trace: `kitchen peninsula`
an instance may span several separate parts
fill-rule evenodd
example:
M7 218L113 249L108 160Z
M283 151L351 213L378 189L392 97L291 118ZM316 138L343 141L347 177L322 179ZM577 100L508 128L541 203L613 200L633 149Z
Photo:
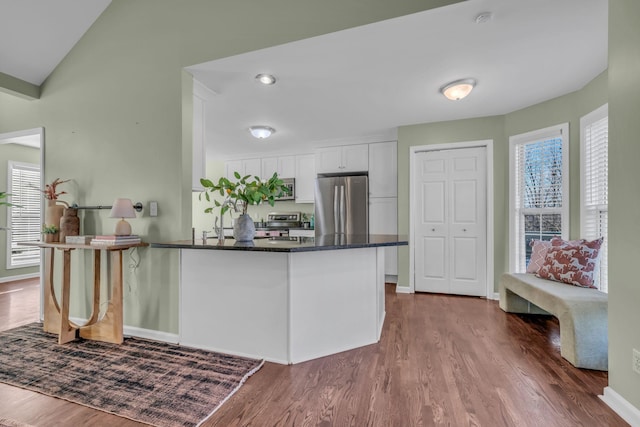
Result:
M179 249L181 253L180 314L180 344L232 354L265 359L277 363L292 364L375 343L379 340L385 315L384 300L384 247L407 245L407 237L391 235L332 235L313 238L266 238L243 244L230 238L220 242L215 239L161 243L152 243L150 247Z

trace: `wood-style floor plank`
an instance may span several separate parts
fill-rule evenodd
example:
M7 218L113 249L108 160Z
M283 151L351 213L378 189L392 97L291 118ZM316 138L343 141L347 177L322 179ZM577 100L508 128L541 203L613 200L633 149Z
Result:
M597 397L607 384L607 372L576 369L559 355L559 323L552 317L515 315L502 312L496 302L476 298L426 294L396 294L394 285L388 285L385 323L381 343L291 366L267 363L226 403L202 426L517 426L624 426L628 425ZM54 398L0 384L0 415L39 426L137 426L141 424ZM9 303L5 294L0 294L0 329L7 329L26 322L27 303L7 316L4 309L9 305L20 306L17 300ZM35 301L31 295L32 315L37 319L39 289L36 282Z

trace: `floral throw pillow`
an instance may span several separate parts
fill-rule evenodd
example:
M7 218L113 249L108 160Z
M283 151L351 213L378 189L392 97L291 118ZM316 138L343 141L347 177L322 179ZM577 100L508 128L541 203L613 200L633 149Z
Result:
M526 272L532 274L536 274L542 266L545 260L546 255L548 251L552 245L551 241L533 240L531 243L532 248L532 252L529 263L527 266Z
M537 276L544 279L552 280L582 287L595 288L594 283L594 273L603 239L602 238L592 241L583 241L577 244L570 244L566 242L560 245L552 245L545 256L545 260L542 266L538 271Z

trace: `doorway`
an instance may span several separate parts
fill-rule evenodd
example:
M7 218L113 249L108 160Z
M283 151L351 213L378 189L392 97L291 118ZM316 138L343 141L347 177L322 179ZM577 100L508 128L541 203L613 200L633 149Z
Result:
M494 298L493 283L493 225L492 141L473 142L416 147L412 147L411 156L410 250L412 291L478 296Z
M19 242L26 241L40 240L42 222L43 200L40 190L43 186L43 164L44 130L39 128L0 134L0 191L11 194L10 198L2 201L9 201L18 206L0 206L0 287L5 298L9 298L15 303L19 302L21 316L40 318L39 300L31 307L26 306L27 302L34 300L29 297L22 298L22 293L31 295L37 282L38 293L41 294L40 278L41 264L39 249L21 246Z

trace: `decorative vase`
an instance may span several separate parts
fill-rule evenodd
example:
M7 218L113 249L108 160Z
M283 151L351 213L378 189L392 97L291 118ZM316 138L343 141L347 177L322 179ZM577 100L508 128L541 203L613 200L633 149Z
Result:
M63 214L65 207L68 207L68 203L51 199L47 201L47 206L45 210L45 218L44 225L49 226L54 225L56 228L59 227L61 218ZM59 242L59 233L53 233L50 242Z
M66 236L75 236L79 235L79 230L80 226L76 208L65 208L63 215L60 220L59 234L59 238L60 242L65 243L66 239Z
M237 242L249 242L253 240L255 236L255 226L253 221L251 217L247 214L242 214L235 220L234 225L234 237Z
M43 242L46 243L52 243L54 242L54 238L57 234L58 233L53 234L45 233L43 235Z

